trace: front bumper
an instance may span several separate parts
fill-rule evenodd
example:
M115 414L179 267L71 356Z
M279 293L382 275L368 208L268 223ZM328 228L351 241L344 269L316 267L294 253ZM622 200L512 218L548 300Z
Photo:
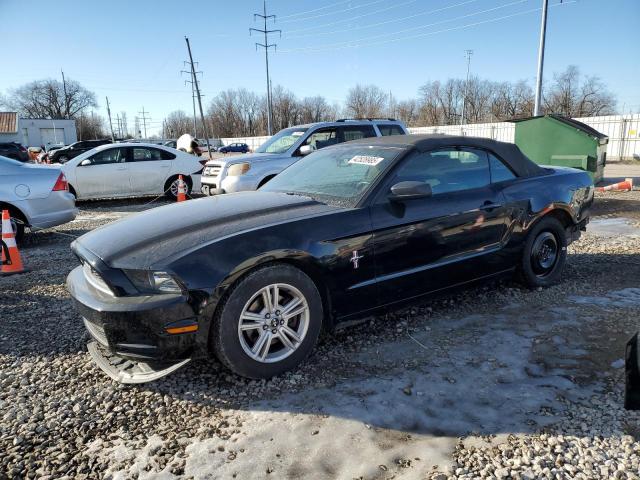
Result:
M137 361L146 360L165 362L173 362L206 355L206 341L199 340L204 336L198 335L203 323L190 304L186 295L174 294L162 295L124 296L116 297L97 289L87 281L82 267L77 267L67 277L67 287L77 310L82 317L88 332L99 345L109 352L123 358ZM165 331L167 327L184 326L198 324L198 331L188 333L170 334Z
M232 193L242 191L248 191L256 189L257 180L256 180L245 174L246 175L234 176L201 176L201 182L202 186L201 190L204 195L215 195L225 193Z

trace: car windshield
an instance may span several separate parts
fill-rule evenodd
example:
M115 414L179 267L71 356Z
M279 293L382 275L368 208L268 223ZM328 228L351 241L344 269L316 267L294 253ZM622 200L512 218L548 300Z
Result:
M368 189L385 170L389 165L405 149L396 147L383 147L360 145L344 145L326 148L315 152L294 163L262 187L261 190L283 192L308 196L321 202L348 207L353 207L357 204Z
M290 128L282 130L268 140L257 149L255 153L265 153L280 154L286 152L307 130L307 128Z

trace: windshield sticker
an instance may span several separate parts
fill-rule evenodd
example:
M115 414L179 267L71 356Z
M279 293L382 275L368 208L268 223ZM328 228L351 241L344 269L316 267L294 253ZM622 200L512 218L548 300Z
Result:
M384 160L384 157L371 156L363 155L357 155L353 157L347 162L350 164L358 164L370 166L377 166L380 162Z
M291 135L295 137L300 136L302 136L304 132L300 131L295 131L294 133L293 131Z

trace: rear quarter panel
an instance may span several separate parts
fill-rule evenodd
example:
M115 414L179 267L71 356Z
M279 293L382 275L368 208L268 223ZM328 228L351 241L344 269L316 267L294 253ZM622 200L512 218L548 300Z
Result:
M593 182L587 172L568 168L552 167L547 170L548 174L529 178L519 179L506 185L502 191L507 205L511 208L509 229L511 244L522 246L527 232L537 221L554 210L560 210L566 213L574 224L589 218L594 192Z

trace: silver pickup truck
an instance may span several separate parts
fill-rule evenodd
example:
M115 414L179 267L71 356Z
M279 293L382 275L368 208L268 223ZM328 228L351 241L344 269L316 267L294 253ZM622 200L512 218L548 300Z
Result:
M322 122L292 127L282 130L273 136L253 153L209 160L206 164L201 177L202 193L212 195L257 189L301 157L317 149L336 144L361 138L392 135L403 135L408 133L403 123L392 119L374 119L354 120L344 119L333 122Z

